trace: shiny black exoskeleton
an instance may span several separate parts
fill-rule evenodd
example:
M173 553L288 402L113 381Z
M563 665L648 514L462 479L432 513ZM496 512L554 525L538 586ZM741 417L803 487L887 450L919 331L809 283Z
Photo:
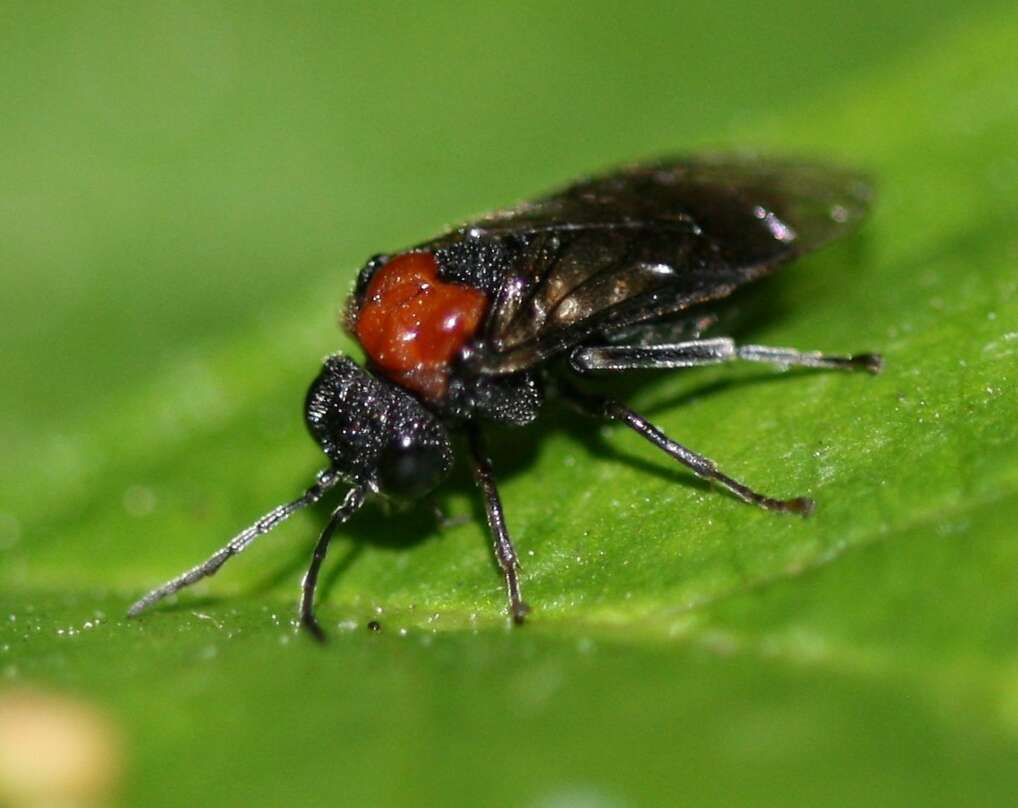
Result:
M302 497L267 514L203 563L145 596L130 609L134 616L159 599L217 571L225 561L300 508L315 502L340 481L350 487L319 539L301 592L301 623L321 637L312 607L319 569L334 529L352 515L370 493L417 499L433 490L453 467L452 431L465 431L471 449L474 477L483 494L496 557L505 578L511 618L519 624L528 610L520 594L517 557L507 529L480 426L487 421L520 426L539 416L547 386L583 413L624 423L701 477L713 481L742 500L772 510L808 515L814 504L805 497L774 500L722 473L711 461L676 442L620 402L582 392L570 376L651 368L679 368L741 360L825 368L880 370L879 355L832 356L735 342L727 337L704 338L700 333L712 324L717 301L793 259L850 231L868 210L871 186L858 174L820 164L735 156L709 156L636 165L577 183L556 194L487 216L397 254L373 257L360 273L348 309L348 326L366 350L366 369L340 355L329 357L306 397L307 426L331 462Z

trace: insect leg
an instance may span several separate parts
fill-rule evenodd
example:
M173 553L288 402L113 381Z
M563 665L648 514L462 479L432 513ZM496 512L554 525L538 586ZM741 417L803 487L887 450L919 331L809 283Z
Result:
M505 579L509 604L509 611L515 625L522 624L530 608L522 600L518 577L520 567L517 555L507 528L495 480L493 468L480 432L475 426L467 430L473 459L472 468L474 479L484 495L487 520L492 535L494 554Z
M272 510L236 536L204 562L194 567L146 594L129 608L128 617L135 617L158 601L216 573L225 562L245 549L257 538L267 533L298 510L315 503L340 480L336 471L329 469L319 473L314 484L299 498Z
M871 353L864 353L849 355L830 355L817 352L801 352L794 349L755 345L740 345L736 347L738 358L747 361L768 363L786 366L792 365L815 368L853 370L862 369L874 374L879 373L883 366L882 355Z
M336 528L350 518L363 503L366 489L356 486L349 491L341 504L335 509L317 541L310 564L301 585L301 597L299 603L299 617L301 626L307 629L314 638L320 641L325 639L324 633L314 616L314 596L321 565L326 555L329 544Z
M738 360L776 364L786 366L792 365L815 368L852 370L861 368L875 374L882 369L882 359L878 354L866 353L843 356L756 345L739 345L729 338L712 338L669 344L580 346L570 354L570 363L574 369L581 372L644 369L668 369L717 364Z
M784 500L776 499L759 493L720 471L714 462L676 442L644 418L620 402L612 399L586 394L573 388L563 387L563 393L569 401L586 414L621 422L688 468L701 478L715 482L743 501L773 511L796 513L807 517L814 510L815 504L811 498L801 497Z
M639 369L670 369L723 363L737 358L736 348L732 340L727 338L714 338L669 344L647 345L614 345L580 346L570 354L569 361L574 370L581 372L602 371L617 371Z

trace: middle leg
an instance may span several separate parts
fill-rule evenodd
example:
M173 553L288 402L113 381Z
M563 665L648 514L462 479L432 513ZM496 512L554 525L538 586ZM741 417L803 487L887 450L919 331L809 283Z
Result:
M474 479L483 494L488 525L492 535L494 554L505 579L509 605L509 612L514 623L518 625L522 624L529 608L522 599L519 581L520 564L505 522L504 514L495 481L493 468L480 432L477 427L473 426L467 430L473 459L472 468Z

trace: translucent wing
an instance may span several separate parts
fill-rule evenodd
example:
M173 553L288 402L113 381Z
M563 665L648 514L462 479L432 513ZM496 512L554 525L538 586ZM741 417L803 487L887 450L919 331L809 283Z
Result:
M723 297L790 260L848 232L867 211L872 188L860 174L822 164L738 156L710 156L637 165L577 183L555 194L489 215L459 230L474 237L512 237L521 245L512 269L501 284L488 321L485 348L475 359L477 371L495 375L519 371L598 334L671 314L699 303Z

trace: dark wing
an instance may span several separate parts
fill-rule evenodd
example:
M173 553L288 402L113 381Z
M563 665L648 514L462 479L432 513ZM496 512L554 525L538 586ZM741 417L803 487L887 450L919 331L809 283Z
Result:
M743 156L711 156L638 165L576 183L561 192L490 215L459 230L473 237L513 237L522 245L492 307L483 351L475 359L478 372L499 375L519 371L599 334L675 313L695 304L722 297L784 263L849 231L867 211L871 188L861 175L827 165Z

